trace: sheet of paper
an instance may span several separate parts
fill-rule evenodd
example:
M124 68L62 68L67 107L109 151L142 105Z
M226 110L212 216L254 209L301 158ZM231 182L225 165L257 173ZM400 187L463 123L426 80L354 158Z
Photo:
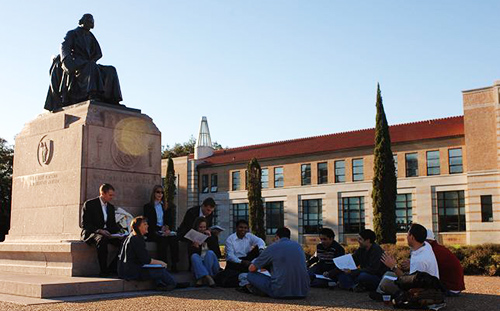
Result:
M261 270L263 269L259 270L258 272L267 276L271 277L271 275L269 271L267 270Z
M141 267L143 268L162 268L162 265L158 264L146 264Z
M347 255L340 256L333 259L334 262L337 267L338 268L342 270L344 269L355 270L357 269L356 265L351 254L345 254Z
M215 230L224 231L225 229L217 225L213 225L215 226L210 227L210 230Z
M326 280L331 281L333 280L320 274L315 274L315 277L318 279L322 279Z
M208 237L208 236L193 229L192 229L186 233L185 238L197 243L201 245Z
M388 275L384 275L383 278L388 279L393 281L397 280L397 277Z
M125 237L129 235L128 233L114 233L116 234L111 234L112 239L113 238L116 238Z

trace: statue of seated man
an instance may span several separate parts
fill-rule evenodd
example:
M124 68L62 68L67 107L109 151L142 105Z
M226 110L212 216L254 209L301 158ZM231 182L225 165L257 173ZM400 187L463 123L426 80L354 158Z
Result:
M116 70L113 66L106 66L95 63L102 57L101 49L97 40L90 30L94 28L94 20L92 14L84 14L79 22L79 26L75 29L68 31L61 45L60 54L53 59L53 63L50 70L51 81L45 105L45 109L52 111L60 110L63 107L87 100L96 100L111 104L119 104L122 98L119 82Z

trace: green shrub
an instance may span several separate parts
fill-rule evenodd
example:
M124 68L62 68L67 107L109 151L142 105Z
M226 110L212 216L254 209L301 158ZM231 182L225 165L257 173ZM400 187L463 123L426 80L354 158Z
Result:
M474 245L458 246L460 245L447 246L450 250L460 261L466 275L479 275L500 276L500 244L484 244L482 245ZM400 262L408 259L410 254L410 250L408 246L402 245L384 244L380 246L387 252L391 254ZM313 245L304 246L304 250L308 258L313 255L317 247ZM345 249L346 253L353 253L360 246L356 245L342 245Z

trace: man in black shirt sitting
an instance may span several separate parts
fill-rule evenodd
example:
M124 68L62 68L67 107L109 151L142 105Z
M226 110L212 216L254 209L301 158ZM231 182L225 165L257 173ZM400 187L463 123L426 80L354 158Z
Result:
M309 269L308 271L311 278L311 287L328 287L328 280L316 278L316 275L322 275L326 272L332 270L336 267L332 259L341 256L345 254L345 250L339 243L334 240L335 234L333 230L329 228L324 228L320 230L320 237L321 243L317 245L316 253L307 262Z

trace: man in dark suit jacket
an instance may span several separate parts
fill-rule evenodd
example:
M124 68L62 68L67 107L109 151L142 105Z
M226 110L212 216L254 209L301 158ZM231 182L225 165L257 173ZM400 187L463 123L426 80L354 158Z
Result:
M100 269L100 276L108 276L112 270L116 270L116 257L113 261L109 268L107 264L108 248L109 243L120 246L122 238L112 238L111 234L118 233L120 228L116 222L115 213L115 207L110 202L114 196L114 188L109 184L102 184L99 189L100 193L99 197L86 201L83 206L82 213L82 239L89 244L96 244L98 258Z
M189 230L193 228L193 224L198 217L203 216L207 221L207 229L213 225L213 213L216 207L216 204L213 198L209 197L203 201L201 206L196 206L192 207L187 210L182 222L178 229L178 236L181 240Z

